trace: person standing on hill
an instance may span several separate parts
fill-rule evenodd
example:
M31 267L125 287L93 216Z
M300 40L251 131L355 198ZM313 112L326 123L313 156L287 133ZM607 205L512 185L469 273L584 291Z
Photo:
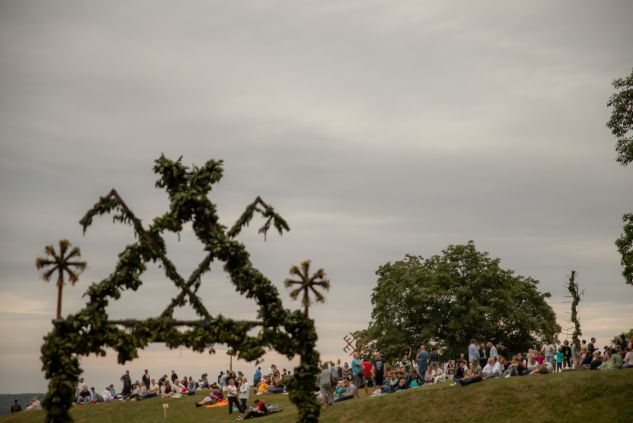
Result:
M418 377L421 381L423 384L428 364L429 354L425 349L425 345L421 345L417 354L416 358L418 366Z
M498 351L496 347L492 342L488 342L487 345L487 346L489 350L489 357L492 358L497 362L499 361L499 355Z
M546 340L541 350L542 355L543 354L545 361L549 362L552 366L553 367L555 366L554 357L555 349L553 345L551 344L549 340Z
M120 379L123 384L122 393L122 394L125 398L131 394L132 387L132 383L131 378L129 372L129 370L126 370L126 372Z
M593 353L596 349L595 345L596 341L596 337L592 337L590 342L587 345L587 350L589 354L589 355L593 355Z
M479 350L479 346L476 339L472 338L468 347L468 361L472 363L472 360L477 360L478 363L480 358Z
M562 345L562 350L564 357L564 362L566 366L567 369L571 369L572 359L572 350L570 346L569 345L569 341L565 339L563 346Z
M381 354L379 351L375 353L374 358L372 371L372 375L375 382L375 386L381 390L382 390L382 386L384 382L384 376L385 370L384 365L384 361L381 356Z
M172 370L171 373L171 379L172 385L175 385L178 380L179 380L178 376L175 371L176 370Z
M361 360L360 360L358 351L353 352L353 358L351 362L351 366L353 383L357 388L354 392L355 398L358 398L358 392L360 388L364 387L367 395L369 395L367 385L366 387L365 381L363 375L363 366Z
M151 379L149 374L148 369L145 369L144 373L142 377L142 381L148 391L150 389L150 385Z
M234 405L240 411L240 406L238 402L238 390L233 379L229 379L227 387L227 391L228 407L229 415L232 415Z
M253 379L254 385L253 383L254 387L255 387L260 383L262 378L261 367L258 367L255 372L254 375Z

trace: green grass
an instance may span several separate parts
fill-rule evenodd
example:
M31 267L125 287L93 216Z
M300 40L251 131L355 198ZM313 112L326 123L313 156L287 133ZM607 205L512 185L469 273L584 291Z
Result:
M321 422L452 422L539 422L594 422L633 423L633 370L602 372L569 372L551 375L490 380L465 387L444 384L420 388L377 398L367 398L362 391L360 399L343 402L322 411ZM73 408L72 414L76 422L104 423L163 422L162 399L150 399L140 402L118 402ZM235 422L235 416L230 418L226 407L213 409L195 408L193 403L203 395L193 397L169 400L168 422L191 423L203 421L224 422ZM285 395L263 396L267 402L282 405L284 412L255 420L262 423L288 423L296 420L296 411ZM39 411L0 418L0 423L16 423L43 422L44 413Z

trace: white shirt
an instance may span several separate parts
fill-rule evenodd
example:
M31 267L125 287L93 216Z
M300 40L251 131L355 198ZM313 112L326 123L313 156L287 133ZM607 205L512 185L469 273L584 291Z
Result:
M233 385L227 385L227 389L228 397L236 397L237 395L237 388Z
M248 383L246 382L244 382L241 386L240 384L239 394L239 398L242 399L247 399L248 401L249 395L250 387Z
M497 361L493 367L493 371L498 373L502 373L502 367L499 361Z
M484 375L492 375L494 372L494 368L490 364L486 364L483 369L482 372Z
M105 402L110 401L113 399L111 391L109 389L105 389L101 394L104 399Z

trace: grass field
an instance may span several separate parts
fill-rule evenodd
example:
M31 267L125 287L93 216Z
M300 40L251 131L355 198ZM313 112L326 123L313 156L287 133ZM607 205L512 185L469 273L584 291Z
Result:
M322 410L321 422L422 422L553 422L597 422L633 423L633 370L599 372L568 372L551 375L490 380L465 387L443 384L411 390L376 398L368 398L363 391L359 400L350 400ZM227 407L211 409L195 408L194 403L200 396L169 400L168 418L163 419L162 399L151 399L140 402L118 402L72 408L72 414L76 422L103 423L163 422L194 423L205 421L222 422L235 422L235 416L229 417ZM286 395L270 395L262 397L269 403L279 404L284 408L283 412L255 420L264 423L289 423L296 420L296 412ZM42 422L45 413L38 411L0 418L0 423L21 423Z

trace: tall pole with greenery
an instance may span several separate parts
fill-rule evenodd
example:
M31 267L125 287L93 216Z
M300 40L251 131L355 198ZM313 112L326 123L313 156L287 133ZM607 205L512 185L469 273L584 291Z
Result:
M284 284L288 289L296 285L297 287L290 292L290 297L295 300L302 294L301 301L304 307L304 316L308 319L308 310L311 303L310 298L310 291L314 294L316 302L324 303L325 299L324 295L318 291L318 287L329 291L330 286L330 282L326 277L325 271L321 268L311 275L309 274L310 260L305 260L299 266L292 266L289 273L299 278L297 280L291 279L285 279Z
M574 330L572 335L572 339L575 344L582 334L579 320L578 319L578 305L580 301L581 292L580 294L578 283L576 281L576 271L572 270L568 283L567 288L570 293L572 299L571 308L571 320L574 325Z
M627 77L615 79L612 84L616 91L610 98L607 105L612 108L612 113L607 125L617 140L616 148L617 156L616 160L622 165L625 166L633 162L633 68L631 74ZM623 215L624 226L624 230L620 237L616 240L616 245L621 257L621 263L623 267L623 275L627 284L633 285L633 213L628 213Z
M78 280L78 276L84 271L87 265L85 261L80 261L81 254L79 247L73 247L69 241L64 239L59 241L59 252L56 252L52 244L45 247L45 256L36 258L35 265L37 270L41 271L41 278L48 283L53 275L57 275L57 284L58 290L56 319L60 319L61 315L62 299L62 292L64 284L65 275L67 275L69 282L74 286Z

